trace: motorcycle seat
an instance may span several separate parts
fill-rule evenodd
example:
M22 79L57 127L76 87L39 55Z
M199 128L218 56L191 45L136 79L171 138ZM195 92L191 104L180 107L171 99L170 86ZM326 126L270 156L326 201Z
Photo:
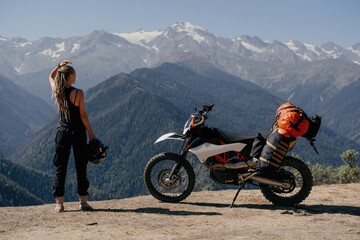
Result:
M219 134L221 134L225 140L229 143L234 143L238 142L247 144L252 143L259 133L254 133L242 134L229 132L221 130L218 129ZM260 134L266 139L270 134L272 132L261 132Z

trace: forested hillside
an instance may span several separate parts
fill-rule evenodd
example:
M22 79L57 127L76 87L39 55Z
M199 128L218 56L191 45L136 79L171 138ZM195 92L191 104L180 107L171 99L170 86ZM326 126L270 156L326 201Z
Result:
M0 116L0 156L8 156L21 146L23 143L31 137L54 117L56 112L48 105L44 101L37 97L32 95L20 87L15 84L4 76L0 74L0 107L1 111Z
M36 205L41 204L52 201L51 188L51 176L48 174L28 168L4 159L0 159L0 206L9 206L32 205Z

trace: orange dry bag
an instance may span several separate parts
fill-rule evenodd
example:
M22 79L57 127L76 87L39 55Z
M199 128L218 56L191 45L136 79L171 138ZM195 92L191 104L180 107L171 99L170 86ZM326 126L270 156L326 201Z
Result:
M291 135L294 137L298 137L303 135L307 132L309 124L306 113L301 109L297 106L292 105L294 104L288 103L286 103L281 105L278 109L276 113L276 117L275 124L280 128L285 130Z

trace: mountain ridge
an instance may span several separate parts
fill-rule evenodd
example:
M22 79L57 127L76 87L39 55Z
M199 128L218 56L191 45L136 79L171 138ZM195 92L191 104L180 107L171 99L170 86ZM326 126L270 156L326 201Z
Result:
M104 30L96 30L89 34L84 36L65 38L55 38L45 37L35 41L31 41L21 38L11 38L1 37L0 47L3 51L2 55L6 57L7 62L12 66L16 73L21 75L27 73L34 72L33 67L39 68L38 64L29 62L29 59L37 58L40 63L46 59L50 62L56 62L56 59L61 59L65 56L75 58L88 50L99 48L94 43L105 45L112 48L116 52L122 53L121 49L128 48L136 52L139 57L135 66L130 69L123 68L121 71L127 71L144 66L148 67L155 63L154 60L159 53L167 55L166 51L194 51L196 47L201 46L207 49L211 48L231 54L260 61L266 61L288 63L292 63L302 61L311 61L329 59L336 59L340 58L360 64L360 54L358 48L358 43L346 48L340 46L330 41L318 46L313 45L294 40L288 42L272 41L264 41L257 37L253 37L245 35L231 39L216 36L202 27L195 26L188 22L179 22L170 26L163 30L158 30L149 32L142 30L131 33L111 33ZM48 69L46 64L41 64L40 70ZM129 52L125 52L127 56L131 56ZM110 47L114 45L118 48ZM0 67L0 72L4 71ZM137 58L135 54L133 58Z

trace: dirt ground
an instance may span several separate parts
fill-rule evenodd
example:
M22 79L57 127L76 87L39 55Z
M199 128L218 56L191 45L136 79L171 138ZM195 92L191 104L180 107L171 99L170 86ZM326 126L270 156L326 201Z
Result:
M65 203L65 213L54 213L54 204L25 207L0 207L0 239L102 239L225 239L335 239L360 239L360 184L344 185L314 186L310 195L302 204L295 208L276 207L272 205L264 198L259 190L245 190L241 192L234 207L230 210L229 205L237 190L198 192L192 193L184 202L176 204L162 203L150 196L144 196L127 199L91 202L95 210L91 212L81 212L77 210L78 203Z

